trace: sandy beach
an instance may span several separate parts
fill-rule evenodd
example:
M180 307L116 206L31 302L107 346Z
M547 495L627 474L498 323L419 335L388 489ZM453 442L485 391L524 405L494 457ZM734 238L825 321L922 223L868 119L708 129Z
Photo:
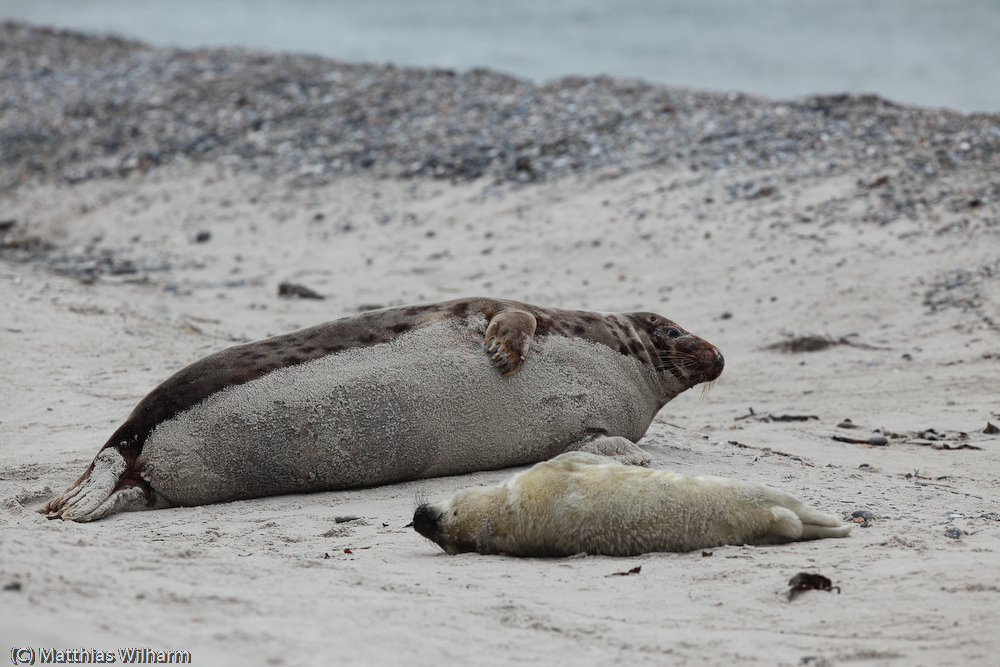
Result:
M564 80L538 86L487 71L453 73L345 65L316 58L236 51L173 51L7 23L0 34L0 470L0 645L10 648L190 650L195 665L586 664L717 665L987 665L1000 653L1000 433L1000 325L1000 116L901 106L867 95L778 101L604 79ZM173 372L215 350L374 308L478 295L564 308L659 312L721 348L727 369L709 390L691 389L664 407L642 442L656 467L764 482L857 525L848 539L621 558L522 559L469 554L450 557L408 528L418 496L442 500L460 488L503 481L512 469L363 489L122 514L89 524L47 520L35 510L74 481L137 401ZM786 596L789 580L799 572L822 573L840 589ZM304 284L323 299L279 297L279 284Z

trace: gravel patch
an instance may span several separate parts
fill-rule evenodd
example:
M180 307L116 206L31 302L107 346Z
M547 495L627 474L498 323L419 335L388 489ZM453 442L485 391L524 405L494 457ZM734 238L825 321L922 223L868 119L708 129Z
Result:
M750 167L771 168L819 158L835 169L842 163L899 164L911 172L929 175L965 165L1000 166L1000 114L970 114L898 105L873 95L822 95L781 102L744 94L700 92L625 79L569 77L538 84L488 70L457 71L343 63L319 57L236 49L169 50L111 36L96 36L8 22L0 23L0 192L33 180L72 182L120 176L174 162L224 161L236 170L307 176L367 172L380 176L468 179L488 177L504 182L538 181L581 170L606 170L609 175L657 164L670 164L695 170Z
M989 264L968 268L957 268L935 277L925 289L923 305L928 306L931 312L938 312L947 308L958 308L963 312L975 314L990 326L996 326L996 304L1000 299L1000 258Z

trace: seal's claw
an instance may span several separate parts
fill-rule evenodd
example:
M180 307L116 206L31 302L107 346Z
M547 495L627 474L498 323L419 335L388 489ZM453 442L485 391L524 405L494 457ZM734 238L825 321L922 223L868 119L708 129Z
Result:
M516 356L506 349L500 349L491 356L491 364L496 368L504 375L509 375L519 369L523 362L523 358Z
M501 349L491 356L491 364L503 375L509 375L515 372L522 364L523 360L513 358L510 353L506 350Z

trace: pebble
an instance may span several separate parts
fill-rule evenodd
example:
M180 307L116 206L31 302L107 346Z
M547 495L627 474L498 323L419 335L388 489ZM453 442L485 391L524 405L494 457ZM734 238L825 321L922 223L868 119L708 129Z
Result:
M863 528L867 528L872 526L877 517L875 513L869 510L857 510L851 514L852 522Z

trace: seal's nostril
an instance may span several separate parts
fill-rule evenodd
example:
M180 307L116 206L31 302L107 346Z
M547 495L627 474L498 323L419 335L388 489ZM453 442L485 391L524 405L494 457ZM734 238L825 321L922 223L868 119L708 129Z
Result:
M725 363L724 357L716 348L715 353L715 361L714 361L711 375L713 380L719 377L723 370Z

